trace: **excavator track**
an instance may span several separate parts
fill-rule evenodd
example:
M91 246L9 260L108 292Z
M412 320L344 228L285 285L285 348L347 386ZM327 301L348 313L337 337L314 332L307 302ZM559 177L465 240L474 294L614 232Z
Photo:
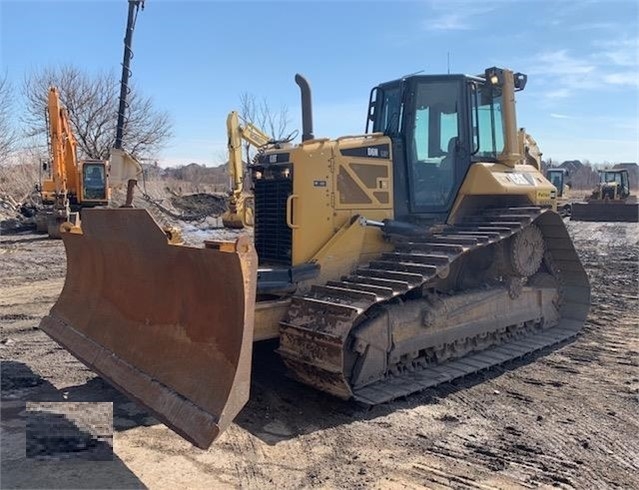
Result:
M561 217L556 213L540 207L510 207L484 211L481 215L468 216L456 223L436 232L408 238L391 237L396 249L339 280L312 287L308 292L294 296L286 317L280 326L280 354L288 368L297 379L316 388L344 399L353 399L371 405L381 403L484 370L563 342L577 335L584 323L589 309L590 291L588 280ZM501 330L495 343L442 362L422 362L409 364L401 369L389 359L391 353L386 353L384 374L364 385L353 386L351 379L358 366L352 359L363 349L354 333L368 320L374 319L381 309L390 304L409 304L412 299L421 297L423 289L447 276L456 262L479 252L485 247L513 237L533 224L541 230L545 247L544 264L554 279L559 319L552 325L547 325L538 318L530 318L518 324L520 328ZM395 344L394 332L390 332L388 343ZM486 338L485 333L476 337Z

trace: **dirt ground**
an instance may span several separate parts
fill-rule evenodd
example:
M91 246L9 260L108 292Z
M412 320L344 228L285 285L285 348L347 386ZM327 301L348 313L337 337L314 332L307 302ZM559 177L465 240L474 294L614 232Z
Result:
M593 286L593 305L585 329L576 341L537 357L434 389L369 410L305 388L287 377L270 343L256 346L251 400L228 431L207 452L194 448L102 381L36 327L62 288L65 263L62 242L27 234L0 237L0 354L2 361L2 488L137 488L141 487L352 488L639 488L639 298L638 291L639 227L635 224L567 223ZM20 426L25 401L113 402L113 461L41 461L24 458L24 428Z

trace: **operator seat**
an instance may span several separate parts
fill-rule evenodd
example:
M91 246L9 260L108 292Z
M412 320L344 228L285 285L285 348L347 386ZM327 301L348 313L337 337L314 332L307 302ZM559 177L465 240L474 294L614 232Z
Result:
M452 178L453 168L455 163L457 150L458 136L450 137L447 148L447 152L440 164L440 173L450 173Z

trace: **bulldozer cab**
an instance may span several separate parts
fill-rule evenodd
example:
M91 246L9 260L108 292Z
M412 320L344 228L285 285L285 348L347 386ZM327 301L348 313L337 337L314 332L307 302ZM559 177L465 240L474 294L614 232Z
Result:
M372 90L369 102L367 132L383 132L393 140L393 161L395 204L395 215L399 219L417 215L444 220L449 213L470 165L474 162L499 162L510 157L517 138L514 120L514 108L504 107L509 104L514 106L512 99L504 96L506 90L522 90L527 76L517 73L510 80L502 69L490 68L480 77L461 75L415 75L379 85Z
M614 199L629 197L630 190L628 172L625 170L604 170L599 172L600 176L600 184L602 187L602 198L608 197ZM607 188L609 192L605 192ZM611 193L614 195L609 195Z

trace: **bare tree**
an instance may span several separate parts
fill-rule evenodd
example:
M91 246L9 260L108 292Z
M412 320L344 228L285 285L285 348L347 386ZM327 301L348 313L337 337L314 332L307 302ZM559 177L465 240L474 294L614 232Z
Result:
M27 111L25 118L28 137L36 137L46 133L45 114L48 90L50 86L57 86L61 101L67 109L72 128L78 141L78 149L81 156L85 158L107 159L115 140L119 91L119 79L113 72L107 72L92 76L73 66L65 66L60 68L46 68L32 73L24 78L23 93L26 101ZM143 96L134 87L128 97L128 111L124 135L124 146L130 153L139 158L155 156L172 135L172 126L168 113L157 109L150 98Z
M283 104L278 111L273 110L268 103L266 99L259 101L255 95L250 93L245 92L240 95L240 106L239 115L246 121L251 123L261 130L268 134L275 140L282 140L288 136L287 130L290 120L287 107ZM250 144L245 142L245 150L250 160L251 154Z
M18 134L12 121L13 111L13 89L6 76L0 78L0 162L4 162L15 148L18 138Z
M288 108L283 104L278 111L272 109L265 98L258 102L256 95L245 92L240 95L240 114L246 121L250 122L271 136L275 139L281 139L288 135L286 133L290 121L288 113Z

